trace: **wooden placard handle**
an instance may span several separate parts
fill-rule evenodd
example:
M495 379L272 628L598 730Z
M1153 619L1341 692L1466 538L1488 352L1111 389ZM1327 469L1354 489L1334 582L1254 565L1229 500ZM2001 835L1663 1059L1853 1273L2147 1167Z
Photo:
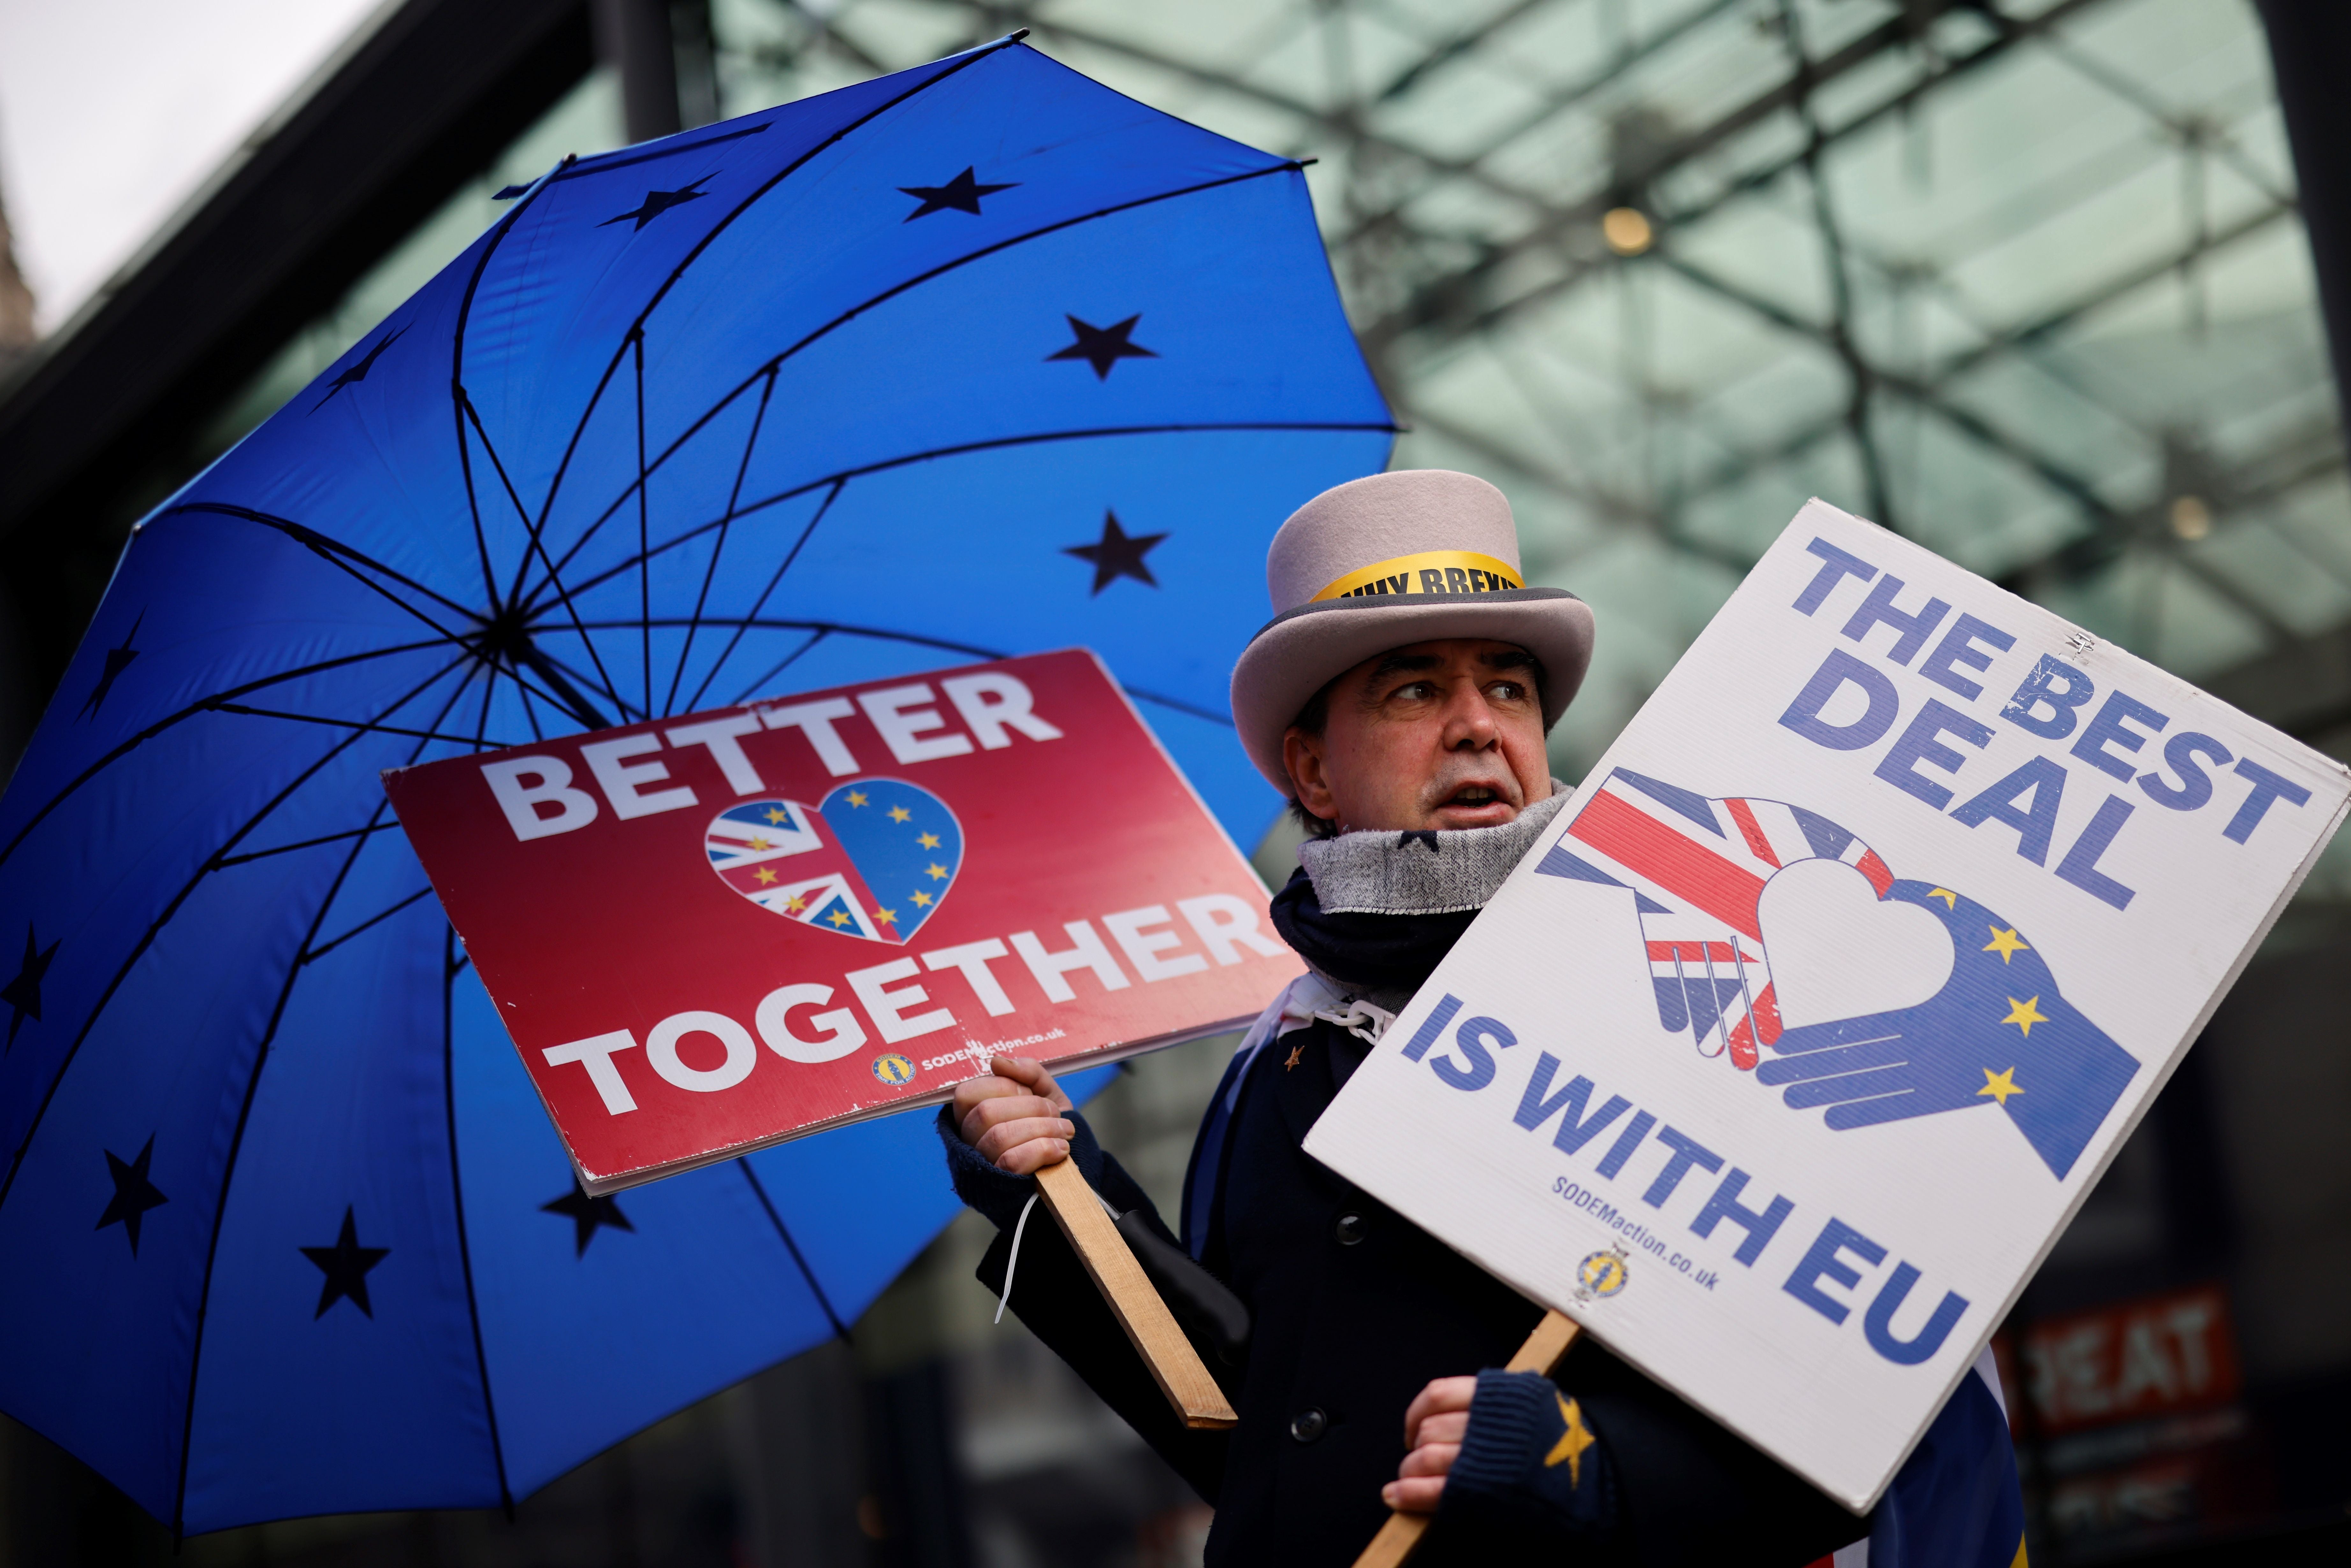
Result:
M1237 1426L1238 1416L1128 1247L1100 1200L1072 1161L1066 1160L1038 1169L1036 1176L1044 1201L1153 1375L1189 1429L1223 1429Z
M1580 1333L1579 1325L1563 1314L1549 1311L1504 1368L1510 1372L1537 1372L1548 1376L1557 1366ZM1400 1568L1416 1549L1434 1515L1393 1511L1378 1533L1355 1561L1354 1568Z

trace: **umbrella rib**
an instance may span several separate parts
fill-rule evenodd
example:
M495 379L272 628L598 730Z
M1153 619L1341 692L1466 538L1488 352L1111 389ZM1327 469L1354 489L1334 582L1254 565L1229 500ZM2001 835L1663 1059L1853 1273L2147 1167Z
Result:
M433 889L429 884L346 931L323 946L305 948L296 960L297 967L307 967L352 938L413 904L432 893Z
M632 713L623 698L611 689L598 687L580 670L542 648L538 649L538 656L545 660L549 666L563 675L585 685L611 699L618 712L617 723L624 724L646 718L651 716ZM541 697L553 705L556 699L542 691ZM616 623L623 627L635 625L633 622ZM586 633L583 629L580 634L586 642ZM589 648L592 658L592 643Z
M767 376L727 503L726 515L719 520L717 539L714 545L669 690L664 704L664 714L674 713L677 695L703 616L752 457L774 390L777 376L772 371Z
M222 857L217 862L220 869L354 837L362 837L397 826L390 823L378 823L244 854Z
M828 515L845 485L845 480L835 483L773 573L752 607L751 615L756 617L764 607L810 538ZM724 650L699 684L689 704L689 708L698 705L703 695L739 646L747 626L737 625Z
M1387 422L1233 421L1073 428L984 439L876 459L864 465L820 476L736 507L730 518L710 520L671 538L653 549L657 554L682 546L722 525L829 486L924 462L979 452L1059 442L1165 434L1276 432L1400 434L1398 427ZM572 591L583 593L636 568L634 559L625 559L580 583Z
M208 1318L210 1289L217 1257L217 1249L245 1134L257 1093L259 1081L292 993L306 967L298 956L288 967L267 1023L258 1043L224 1164L196 1310L184 1409L182 1448L172 1527L177 1539L184 1526L184 1502L193 1442L196 1386L202 1365L202 1347ZM364 839L353 844L320 902L303 937L302 949L306 951L334 904L346 878L366 846ZM437 726L463 695L471 674L466 676L434 716L434 725ZM84 1039L114 990L111 985L83 1030ZM370 821L379 821L390 806L388 798L379 803ZM411 764L422 753L425 743L419 741L409 756ZM336 748L337 752L360 739L356 734ZM125 974L140 955L135 951L121 973ZM311 770L324 766L336 754L332 751ZM462 668L463 661L454 662L448 669ZM62 1063L57 1080L61 1081L65 1071ZM5 1201L5 1191L0 1191L0 1201Z
M597 389L583 410L549 483L546 503L539 513L541 531L605 387L618 370L632 340L639 337L651 315L695 260L744 213L810 161L892 109L992 54L1019 42L1017 36L953 62L941 70L848 122L789 162L725 214L687 251L645 304L613 352ZM466 319L462 313L456 329L461 345ZM590 529L590 534L611 514L610 508ZM514 596L520 594L522 580L517 575ZM613 510L625 501L626 496L614 500ZM737 392L746 389L756 377L748 378ZM466 302L469 309L473 291L469 287ZM565 564L574 552L566 552Z
M312 778L364 737L364 732L356 732L340 741L304 769L233 831L172 898L146 929L100 995L56 1069L4 1177L0 1177L0 1206L4 1207L47 1110L80 1048L131 972L156 937L204 878L216 870L221 853L234 847ZM467 662L462 659L451 662L383 711L392 713ZM364 847L363 841L353 846L352 858ZM455 701L455 693L441 712L444 716ZM381 808L371 822L380 819Z
M451 385L453 400L460 406L454 410L456 442L483 575L485 595L492 605L499 602L474 486L465 435L466 413L472 402L465 383L463 367L466 335L472 306L491 258L522 216L551 185L551 178L543 176L492 228L469 277L453 329ZM557 172L575 161L569 155ZM489 444L486 434L483 438L486 451Z
M0 864L4 864L28 834L59 805L104 769L148 740L193 716L214 710L225 700L282 683L376 658L423 651L448 645L444 639L402 644L341 656L263 677L193 703L126 738L83 770L42 805L0 852Z
M484 742L465 735L425 730L360 720L343 719L224 702L214 705L216 711L339 727L411 737L429 740L444 740L457 744L473 744L477 750L484 746L501 747L522 744L517 741Z
M634 488L636 492L640 551L640 621L650 619L649 490L645 463L644 405L644 347L642 330L634 335L632 360L633 363L636 457L637 475ZM650 718L653 710L650 625L640 627L644 699L643 712Z
M737 696L732 706L740 706L754 694L768 685L806 653L831 634L832 628L823 627L814 631L803 643L751 683Z
M1145 206L1280 172L1301 171L1302 165L1292 160L1262 168L1150 194L1060 220L976 249L902 281L869 298L808 332L740 382L675 438L646 469L658 469L724 408L761 376L774 373L786 360L869 310L930 280L1007 249L1081 225ZM562 563L567 566L628 498L624 491L567 550ZM594 406L593 399L581 422L581 432ZM643 318L632 330L642 331Z
M742 1170L755 1195L833 1329L836 1337L845 1342L851 1341L851 1333L836 1311L747 1157L738 1155L736 1162Z
M455 632L351 568L354 560L467 619L475 619L475 612L361 552L292 520L228 502L199 501L172 507L162 516L181 512L202 513L223 516L275 529L289 537L421 621L449 641L459 641L468 633Z
M455 933L444 924L444 1071L446 1135L450 1162L451 1192L472 1337L502 1505L511 1520L513 1505L487 1365L473 1272L460 1171L454 1081L454 983L466 961L455 953Z
M1229 712L1220 712L1195 705L1180 699L1134 687L1123 687L1130 696L1231 728L1235 727L1235 722Z

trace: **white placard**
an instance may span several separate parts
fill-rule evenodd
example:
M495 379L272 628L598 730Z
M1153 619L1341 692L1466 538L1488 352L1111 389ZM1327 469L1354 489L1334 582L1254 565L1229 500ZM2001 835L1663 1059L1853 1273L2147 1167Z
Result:
M1608 1345L1858 1512L1873 1505L2344 818L2351 770L1907 540L1813 500L1760 561L1310 1133L1308 1152L1526 1293L1574 1316Z

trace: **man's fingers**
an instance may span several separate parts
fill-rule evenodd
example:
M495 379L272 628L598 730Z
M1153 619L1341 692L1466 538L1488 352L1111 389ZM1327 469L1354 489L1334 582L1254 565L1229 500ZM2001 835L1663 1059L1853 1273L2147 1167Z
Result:
M1017 1119L990 1127L971 1145L985 1157L1004 1166L1004 1155L1034 1140L1050 1140L1059 1144L1065 1154L1069 1140L1074 1136L1073 1124L1055 1115Z
M1421 1424L1430 1416L1450 1412L1467 1412L1475 1395L1477 1380L1473 1375L1434 1379L1415 1397L1405 1414L1405 1440L1408 1448L1419 1447Z
M1437 1511L1444 1485L1444 1478L1437 1477L1403 1479L1387 1483L1383 1491L1383 1500L1391 1509L1400 1512L1420 1514L1433 1513Z
M1416 1448L1422 1450L1432 1445L1450 1445L1458 1447L1465 1438L1469 1414L1465 1410L1448 1412L1425 1416L1419 1425Z
M990 1129L1011 1122L1041 1118L1059 1119L1061 1113L1052 1102L1031 1094L1022 1093L993 1097L980 1102L960 1119L958 1128L966 1142L977 1147Z
M998 1167L1014 1175L1031 1175L1043 1166L1060 1163L1070 1156L1070 1144L1065 1140L1055 1138L1038 1138L1018 1145L995 1161Z
M1038 1060L1000 1055L991 1061L991 1072L1023 1085L1031 1092L1053 1102L1057 1110L1065 1113L1072 1109L1072 1103L1058 1086L1050 1071Z
M1441 1478L1448 1473L1459 1452L1460 1443L1454 1442L1426 1442L1407 1454L1399 1469L1399 1478L1405 1479L1431 1477Z

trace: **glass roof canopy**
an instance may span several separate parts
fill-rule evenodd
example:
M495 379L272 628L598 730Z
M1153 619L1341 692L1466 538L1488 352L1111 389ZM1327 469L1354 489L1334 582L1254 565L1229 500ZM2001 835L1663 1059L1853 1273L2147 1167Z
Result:
M1350 313L1405 423L1397 464L1471 468L1511 493L1533 575L1592 600L1604 630L1591 681L1554 742L1571 775L1592 761L1795 507L1813 494L1889 525L2200 684L2351 622L2351 528L2336 410L2263 34L2242 0L1184 0L1143 7L1103 0L1025 5L925 0L717 0L721 100L730 114L906 66L1021 26L1053 56L1157 106L1256 144L1320 160L1309 173ZM2296 725L2324 744L2351 714Z

